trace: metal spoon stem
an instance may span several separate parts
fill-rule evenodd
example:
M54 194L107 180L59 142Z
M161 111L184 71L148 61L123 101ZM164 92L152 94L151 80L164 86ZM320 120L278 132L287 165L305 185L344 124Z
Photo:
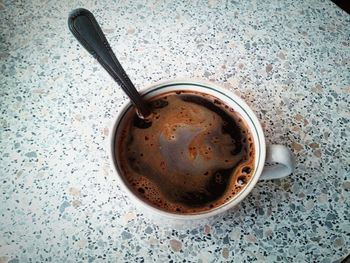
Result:
M97 60L105 69L119 85L131 100L136 107L139 113L140 113L144 119L152 113L140 95L117 59L108 42L99 25L91 12L82 8L73 10L69 15L68 24L70 30L76 38L87 51L94 56Z

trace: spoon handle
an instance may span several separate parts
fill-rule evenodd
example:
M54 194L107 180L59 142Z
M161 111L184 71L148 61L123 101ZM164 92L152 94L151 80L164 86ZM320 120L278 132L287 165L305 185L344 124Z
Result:
M97 60L121 87L137 108L143 117L147 117L151 112L137 91L135 87L120 64L110 46L97 21L91 12L82 8L73 10L69 15L68 24L70 30L76 38L87 51L97 59Z

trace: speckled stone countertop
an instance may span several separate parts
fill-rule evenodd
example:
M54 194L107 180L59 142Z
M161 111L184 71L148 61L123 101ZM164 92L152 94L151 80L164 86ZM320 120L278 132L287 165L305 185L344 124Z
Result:
M338 262L349 253L350 241L349 101L350 97L350 16L329 1L290 1L193 1L181 2L143 1L36 1L0 1L0 111L0 262L218 262L222 261L247 262ZM297 166L294 174L286 179L259 182L250 195L237 207L214 222L209 221L199 228L178 231L155 226L137 210L117 185L107 154L108 136L112 121L126 97L109 76L77 42L67 28L68 11L78 7L85 7L94 13L121 62L138 89L155 82L177 78L193 78L211 81L223 86L244 98L261 119L268 142L288 145L296 155Z

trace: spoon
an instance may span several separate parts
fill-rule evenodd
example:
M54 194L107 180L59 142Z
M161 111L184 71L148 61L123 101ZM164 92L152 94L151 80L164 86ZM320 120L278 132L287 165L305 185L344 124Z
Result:
M68 25L70 30L75 37L86 50L97 59L97 60L119 85L131 100L135 106L141 118L147 118L152 112L140 95L117 59L108 42L93 14L89 11L80 7L70 12L68 20Z

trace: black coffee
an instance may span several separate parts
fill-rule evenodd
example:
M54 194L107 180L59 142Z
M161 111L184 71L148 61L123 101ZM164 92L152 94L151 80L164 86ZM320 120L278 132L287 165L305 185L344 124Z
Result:
M124 179L129 186L140 198L153 205L166 211L181 213L193 213L212 209L225 203L240 192L249 181L254 169L254 149L253 140L246 124L239 114L219 100L211 95L190 91L179 91L162 94L149 100L149 104L154 114L150 121L141 120L133 107L129 109L118 128L115 146L115 153L118 167Z

